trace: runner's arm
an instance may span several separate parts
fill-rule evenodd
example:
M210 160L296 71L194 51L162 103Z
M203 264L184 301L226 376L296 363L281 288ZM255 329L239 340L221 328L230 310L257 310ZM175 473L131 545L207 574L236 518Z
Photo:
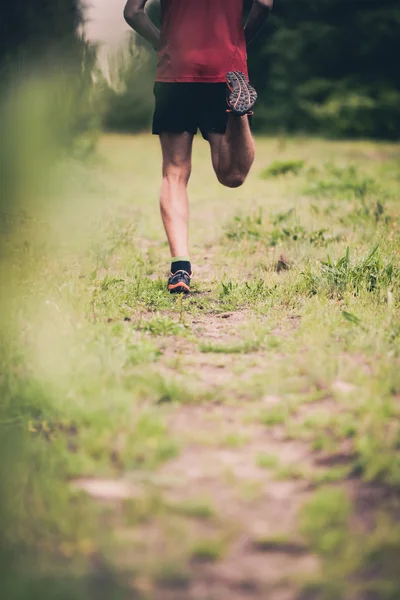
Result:
M273 6L273 0L253 0L252 7L245 28L245 32L247 45L249 45L260 32L264 26L267 20L271 10Z
M145 6L148 0L128 0L124 10L124 18L133 30L146 40L157 50L159 49L160 41L160 32L147 15L145 11Z

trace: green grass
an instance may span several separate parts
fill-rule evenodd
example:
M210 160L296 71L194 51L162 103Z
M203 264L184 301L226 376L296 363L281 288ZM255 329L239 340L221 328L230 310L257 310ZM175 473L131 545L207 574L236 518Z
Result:
M102 136L97 156L87 163L64 161L30 200L28 180L18 204L24 208L19 218L10 218L1 242L0 451L0 480L5 483L0 505L3 528L0 540L10 558L5 583L7 598L28 598L32 571L36 571L35 593L78 599L95 563L107 576L109 597L119 597L133 579L150 599L154 589L188 588L203 562L232 561L230 552L241 535L254 541L255 552L313 553L321 559L321 571L301 589L294 576L298 597L326 600L333 598L396 600L400 592L398 519L400 478L400 268L400 231L398 225L398 146L382 144L289 140L283 150L276 139L258 139L258 158L247 185L236 192L222 188L213 176L206 144L195 143L195 164L190 190L195 294L182 300L165 293L169 256L157 208L159 182L158 145L152 137ZM249 531L253 515L268 526L271 481L287 492L282 504L307 486L308 499L300 514L298 532L256 536ZM98 502L69 485L74 478L126 481L132 486L132 497ZM284 451L289 443L305 445L310 465L285 461ZM276 156L277 162L267 169L265 156ZM18 577L25 592L15 590Z
M255 352L261 348L263 344L263 339L250 339L238 344L226 345L218 344L214 344L210 342L204 342L199 345L200 351L203 353L230 354L245 354Z
M299 174L304 167L304 161L300 160L286 160L284 161L275 161L262 172L262 177L266 179L276 177L283 175L291 174L295 175Z
M163 589L184 589L188 587L190 583L191 578L189 573L179 565L173 565L167 564L160 567L155 577L155 580L158 586Z
M269 536L259 536L253 540L253 544L256 550L260 552L280 552L294 554L301 554L306 550L305 546L298 542L293 542L288 536L284 535Z
M203 540L199 540L192 549L191 556L193 561L206 562L214 562L221 558L223 554L224 548L224 543L220 540L216 539L205 539Z
M257 457L257 465L262 468L269 469L274 469L278 466L279 462L278 457L274 456L275 455L263 454L259 454Z
M206 519L204 520L212 519L215 515L215 510L212 505L210 501L199 499L197 500L190 500L178 503L172 504L169 507L171 510L183 515L200 519Z

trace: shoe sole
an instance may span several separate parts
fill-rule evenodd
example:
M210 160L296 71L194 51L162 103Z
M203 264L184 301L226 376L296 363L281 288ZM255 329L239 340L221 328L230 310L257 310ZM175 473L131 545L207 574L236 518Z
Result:
M181 293L186 294L186 295L190 293L190 287L184 283L180 283L172 285L169 285L168 288L171 294L176 294Z
M228 102L228 104L232 111L235 115L242 116L250 112L257 100L257 92L249 83L248 79L243 73L237 72L229 72L226 79L228 87L230 91Z

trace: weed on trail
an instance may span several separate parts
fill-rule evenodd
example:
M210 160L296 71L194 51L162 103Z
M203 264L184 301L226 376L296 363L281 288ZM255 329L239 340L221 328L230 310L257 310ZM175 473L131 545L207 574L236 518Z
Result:
M282 151L275 140L257 140L260 161L246 186L232 194L211 178L209 158L201 144L195 146L197 168L190 191L195 294L187 298L169 296L166 289L169 256L157 209L158 176L148 156L158 150L151 136L103 136L99 148L102 168L89 163L58 177L64 200L79 196L76 219L57 211L18 221L18 240L10 228L4 272L9 289L2 301L1 394L1 449L23 457L21 469L3 473L10 487L4 530L16 549L35 553L49 571L77 574L108 573L117 590L148 600L193 600L199 593L222 600L250 591L255 600L263 600L281 592L289 599L397 600L399 594L400 378L400 239L397 215L398 171L397 146L376 153L362 144L289 141ZM277 161L260 177L266 156L277 156Z
M156 336L168 336L185 335L186 329L184 325L170 318L166 317L156 317L146 322L142 322L140 327L143 331L147 331Z
M377 246L363 258L357 262L351 261L350 248L348 247L344 256L335 261L330 256L321 263L321 274L316 276L309 271L304 274L312 294L323 293L341 298L345 292L351 292L356 296L364 291L378 294L386 301L389 289L397 289L400 282L400 269L392 263L384 264L379 251L379 247Z

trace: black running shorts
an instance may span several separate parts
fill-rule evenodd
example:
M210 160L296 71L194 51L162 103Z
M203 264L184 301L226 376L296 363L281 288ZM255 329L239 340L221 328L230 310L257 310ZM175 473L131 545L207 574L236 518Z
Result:
M224 134L226 131L228 118L226 96L227 87L225 83L172 83L156 82L154 87L155 103L155 111L153 119L153 134L158 135L162 133L179 133L188 132L195 135L199 128L204 138L208 139L208 133L217 133Z

